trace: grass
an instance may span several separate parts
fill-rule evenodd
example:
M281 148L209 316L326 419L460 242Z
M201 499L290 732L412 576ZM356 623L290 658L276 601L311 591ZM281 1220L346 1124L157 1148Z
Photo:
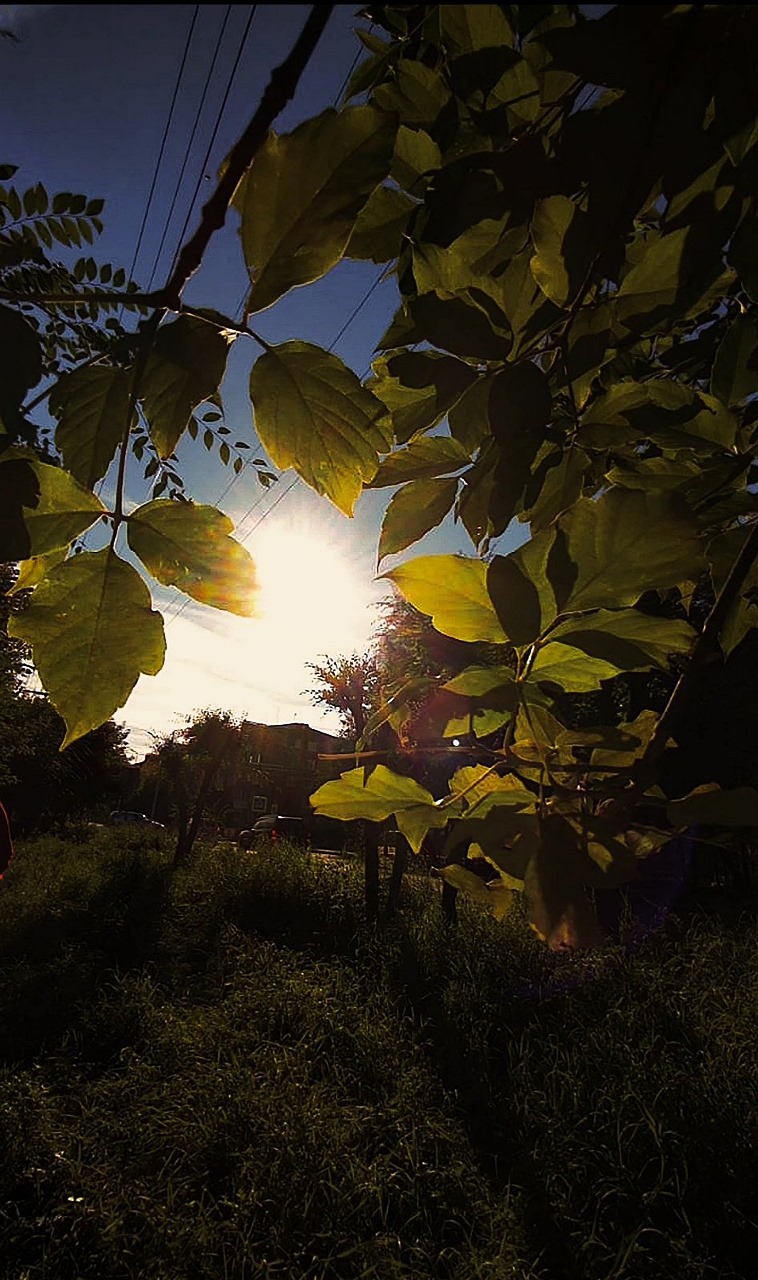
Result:
M376 939L362 929L360 869L339 870L288 850L244 855L229 847L200 850L190 866L173 875L168 854L144 837L99 831L80 843L45 838L23 846L0 888L0 1274L6 1280L370 1280L668 1280L754 1277L758 1246L754 1186L758 1111L758 938L754 922L724 924L702 917L676 922L628 957L620 947L584 959L548 955L516 922L502 927L465 905L455 932L442 922L438 898L422 880L408 886L397 919Z

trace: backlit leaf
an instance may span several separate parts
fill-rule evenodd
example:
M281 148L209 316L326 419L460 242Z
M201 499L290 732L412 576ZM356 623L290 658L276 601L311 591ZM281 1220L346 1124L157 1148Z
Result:
M250 378L250 393L254 408L256 431L276 466L282 469L292 467L311 488L329 498L339 510L350 517L361 489L375 477L381 452L385 452L391 443L388 418L383 403L362 386L355 374L335 355L307 342L292 341L269 348L254 364Z
M0 459L0 561L13 561L29 559L66 546L93 523L105 509L102 503L67 471L41 462L35 457L11 455L7 451Z
M369 105L336 111L330 108L286 135L270 134L243 181L235 199L242 216L241 232L243 251L252 282L247 309L254 312L264 310L291 288L321 278L343 256L358 216L373 191L387 175L393 150L397 125L392 116Z
M712 373L711 391L730 407L739 404L758 390L758 322L755 316L747 313L738 315L731 324L717 351Z
M435 807L434 796L413 779L396 774L381 763L373 769L367 779L365 768L359 767L342 773L339 779L326 782L310 797L310 804L315 813L345 821L362 818L379 823L394 814L397 818L404 810L415 810L404 834L413 845L423 824L421 810L427 811L427 830L430 825L445 825L446 817L440 823L436 816L440 811Z
M125 704L141 673L156 675L164 663L165 641L161 615L152 610L149 590L137 571L107 548L95 553L84 552L55 567L36 589L26 610L10 619L9 632L32 646L34 664L54 706L67 724L62 749L102 723Z
M420 61L404 58L394 69L393 80L379 86L373 93L373 99L383 112L397 112L405 125L432 125L449 100L450 95L441 76Z
M224 375L228 350L228 341L215 326L194 316L182 315L159 329L149 356L141 387L141 397L150 428L150 435L161 458L166 458L173 452L191 417L193 410L216 392Z
M458 480L454 478L440 479L421 479L412 481L402 487L392 498L383 518L379 542L378 559L400 552L417 541L432 529L438 526L453 506L458 486Z
M749 787L740 787L729 790L713 789L699 789L684 797L669 803L666 810L669 821L678 829L694 823L720 826L758 828L758 791Z
M405 229L411 212L417 205L396 188L380 185L375 189L358 215L344 253L344 257L370 260L378 264L388 262L399 254Z
M559 643L552 641L540 648L535 658L530 671L530 679L539 682L544 681L559 685L564 691L577 692L585 692L598 688L601 681L612 678L619 673L619 667L603 658L589 655L569 645Z
M481 560L452 555L416 557L384 575L393 581L405 598L419 611L431 616L435 628L443 634L462 640L502 643L508 639L500 624L487 591L486 566Z
M423 129L409 129L406 125L401 125L397 132L393 159L390 174L393 180L406 190L417 196L423 196L424 187L420 179L425 175L439 169L442 162L440 149L437 143Z
M458 471L470 462L469 454L456 440L445 436L424 436L412 441L409 445L390 454L381 462L375 477L367 487L377 488L400 484L413 480L432 477L452 471Z
M128 518L127 539L131 548L154 577L163 584L177 587L202 603L243 616L254 616L257 586L253 561L242 545L230 536L234 527L230 519L214 507L160 499L137 508Z
M694 630L685 620L655 617L634 609L612 611L601 609L594 613L568 619L560 624L550 633L551 639L560 640L563 645L572 646L591 656L616 664L620 669L629 670L646 667L653 664L667 670L670 655L690 652L696 635Z
M55 440L67 468L85 487L92 488L105 474L125 433L132 375L125 369L97 366L75 370L62 376L52 389L49 402L52 414L58 418Z
M576 578L564 607L570 611L631 605L647 590L669 588L681 581L695 579L702 570L702 554L695 521L682 506L667 495L615 489L605 493L596 502L583 497L559 519L559 527L566 536L569 557L576 569Z
M558 306L565 307L573 300L585 278L591 261L591 252L587 217L567 196L555 195L536 203L530 231L536 252L531 260L531 271L543 294Z
M383 402L392 415L392 423L396 440L400 443L406 442L419 432L428 430L440 422L447 412L476 380L477 374L471 367L452 357L431 352L399 352L377 358L372 365L374 375L367 385L369 390Z

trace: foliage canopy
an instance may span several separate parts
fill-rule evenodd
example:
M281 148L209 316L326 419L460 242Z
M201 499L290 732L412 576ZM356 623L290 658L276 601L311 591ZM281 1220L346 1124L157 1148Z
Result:
M671 804L660 786L660 763L705 665L740 645L755 620L756 494L758 83L753 72L758 16L754 6L620 5L590 21L574 6L368 6L374 29L342 104L282 138L269 131L275 108L270 92L237 147L173 278L156 295L108 291L88 267L62 304L50 290L3 290L2 555L37 565L104 518L112 530L110 547L40 569L31 609L11 621L12 633L34 644L34 660L74 739L121 706L141 671L156 671L162 662L162 624L119 552L124 537L148 569L218 606L234 608L233 576L250 587L253 572L241 547L223 557L224 521L185 501L123 509L124 460L129 449L147 449L174 474L173 451L203 405L216 413L229 342L244 333L264 347L249 378L256 425L274 465L290 467L347 515L365 486L393 486L381 534L380 556L406 549L451 512L471 537L473 555L412 558L388 576L446 637L506 645L512 657L493 684L473 670L449 690L458 706L438 733L449 740L466 723L481 762L458 771L447 797L422 796L410 779L354 770L313 797L318 811L377 819L394 811L417 848L427 830L455 818L511 891L525 890L534 927L555 946L594 937L585 889L619 881L672 831L730 809L705 796ZM344 256L386 263L399 285L398 307L365 385L336 356L297 339L277 345L213 312L187 309L181 291L233 199L242 216L242 244L251 282L247 316L322 275ZM104 304L102 295L146 309L139 331L54 381L49 390L61 467L45 466L18 443L14 427L43 371L44 341L23 308L42 303L64 315ZM565 713L566 695L596 690L618 674L667 665L673 658L681 678L664 713L578 731ZM331 8L316 5L283 72L292 85ZM119 457L116 508L105 511L90 490ZM39 186L23 196L4 188L6 223L26 207L49 207ZM675 597L682 616L665 620L640 604L651 592ZM529 538L505 555L497 542L515 519ZM687 611L698 589L714 602L704 625ZM61 647L63 579L77 578ZM214 529L214 554L198 555L200 528ZM402 697L386 715L402 723Z

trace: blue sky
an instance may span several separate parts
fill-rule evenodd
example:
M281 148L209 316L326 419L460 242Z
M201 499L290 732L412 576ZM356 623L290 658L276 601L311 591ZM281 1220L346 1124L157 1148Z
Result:
M190 441L178 451L188 490L195 500L219 505L237 522L240 536L260 567L262 616L252 620L232 619L164 589L156 596L167 617L168 656L161 676L142 679L118 719L130 726L132 747L139 755L150 747L152 733L169 731L201 707L226 707L264 721L306 720L319 727L336 729L335 719L314 709L301 693L310 681L304 663L324 654L365 648L374 615L372 604L387 590L375 580L378 531L388 491L362 496L351 521L286 474L266 493L248 465L238 478ZM42 181L50 193L63 189L105 198L104 233L92 252L99 260L130 267L196 6L178 5L0 5L0 25L18 38L0 40L0 110L5 125L2 162L19 164L18 187ZM199 178L200 187L188 225L191 233L220 164L255 109L271 70L288 53L309 9L302 5L258 5L243 45L252 5L199 5L134 275L142 285L164 282ZM380 274L373 264L343 263L316 285L296 290L255 320L261 334L273 342L298 337L329 346ZM296 97L276 123L281 133L335 102L358 49L356 9L337 5ZM238 314L247 283L233 217L212 242L202 267L185 294L186 300ZM396 305L393 280L379 283L334 349L361 375ZM223 389L226 419L237 438L256 444L246 384L256 348L242 339L233 346ZM463 531L449 527L412 548L409 554L472 550ZM208 161L202 164L240 46L242 53ZM131 467L127 493L134 504L149 496L138 466ZM185 157L187 162L171 220L168 214ZM205 103L193 138L193 123L207 83Z

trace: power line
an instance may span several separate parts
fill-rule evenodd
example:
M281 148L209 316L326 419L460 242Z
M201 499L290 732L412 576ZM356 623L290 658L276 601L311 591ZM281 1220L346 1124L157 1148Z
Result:
M195 4L181 62L174 87L170 106L153 175L148 197L139 232L137 243L128 274L129 279L133 278L153 198L177 99L179 90L187 60L191 42L199 12L199 4Z
M194 208L209 158L216 139L221 122L255 15L258 5L253 3L240 42L236 57L228 79L226 89L218 111L213 131L205 153L197 180L194 192L190 201L184 223L180 233L172 264L172 270L177 261Z
M213 75L231 10L232 5L228 3L217 38L210 67L206 75L201 97L195 115L180 172L174 190L158 248L155 257L148 285L148 290L152 289L155 276L176 205L178 196L196 136L201 116Z

